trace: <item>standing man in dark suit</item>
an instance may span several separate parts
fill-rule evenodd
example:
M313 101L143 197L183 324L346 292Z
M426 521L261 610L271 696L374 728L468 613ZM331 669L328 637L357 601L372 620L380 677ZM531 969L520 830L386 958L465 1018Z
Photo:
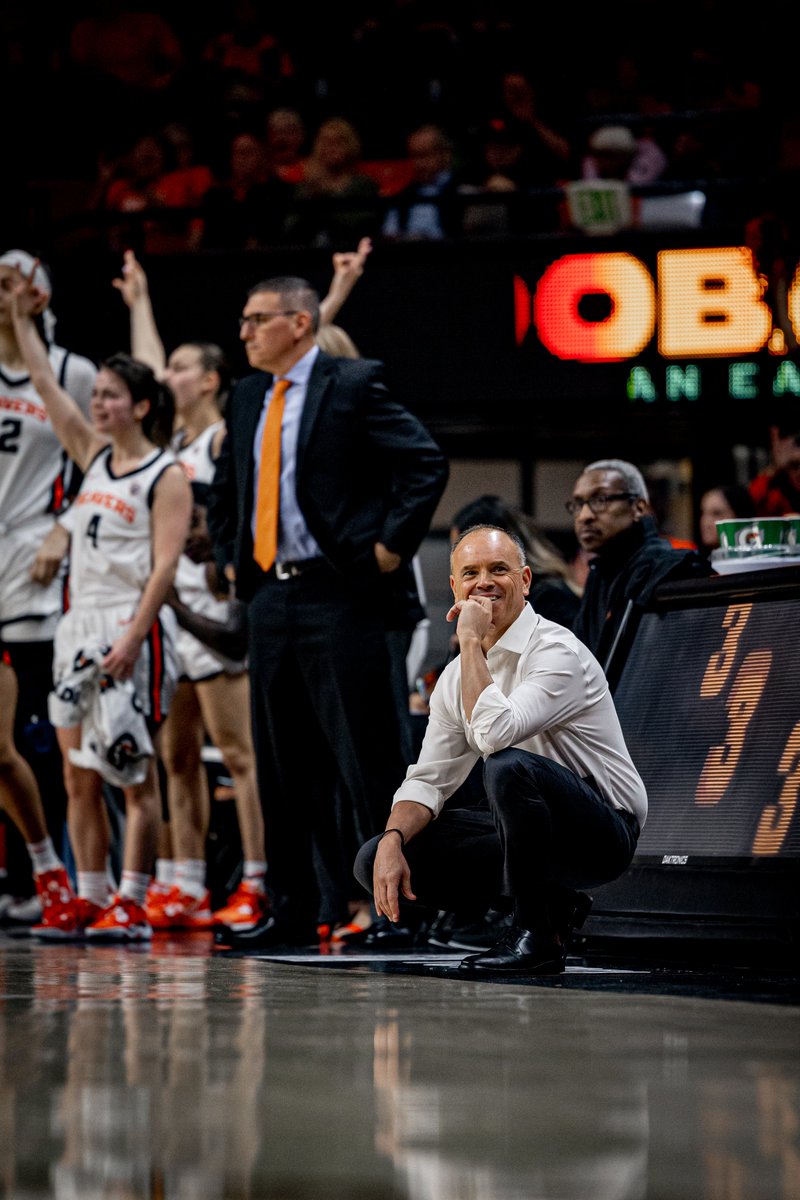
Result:
M220 567L236 582L237 596L248 604L254 741L266 832L272 912L251 931L225 934L227 945L258 948L315 941L319 900L312 855L313 839L339 843L343 855L381 828L404 767L392 694L383 615L399 566L410 561L426 533L447 479L447 461L419 421L388 395L380 362L330 358L315 343L320 297L305 280L284 276L257 284L248 295L240 322L249 363L256 371L236 385L226 408L227 436L219 458L209 506L209 523ZM336 792L348 797L334 812Z

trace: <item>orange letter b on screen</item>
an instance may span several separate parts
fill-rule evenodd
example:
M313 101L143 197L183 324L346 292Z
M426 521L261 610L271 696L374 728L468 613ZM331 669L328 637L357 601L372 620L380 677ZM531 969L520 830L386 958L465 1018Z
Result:
M769 308L762 298L761 284L755 270L751 252L745 247L677 250L661 251L658 256L659 302L659 351L667 358L734 356L755 353L763 347L771 332L772 320Z

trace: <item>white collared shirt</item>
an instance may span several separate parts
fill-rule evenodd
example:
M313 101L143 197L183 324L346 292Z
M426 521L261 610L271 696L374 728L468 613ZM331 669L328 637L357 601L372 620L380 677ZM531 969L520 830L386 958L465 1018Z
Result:
M281 434L281 463L277 559L283 561L301 560L321 555L321 549L309 531L298 505L296 495L296 463L300 423L305 403L308 381L320 348L315 345L281 377L290 379L291 385L286 392ZM254 496L258 496L258 484L261 449L268 408L276 378L266 394L253 441L254 471ZM256 507L254 503L251 527L254 540Z
M407 775L392 801L413 801L430 808L435 816L468 775L477 759L514 746L554 760L583 778L592 777L599 792L615 807L633 812L643 828L647 813L646 789L629 755L605 676L593 655L569 630L542 617L527 603L519 616L488 653L487 663L494 682L480 694L469 722L464 713L461 694L461 663L458 657L446 666L431 695L429 723L418 761L408 768Z

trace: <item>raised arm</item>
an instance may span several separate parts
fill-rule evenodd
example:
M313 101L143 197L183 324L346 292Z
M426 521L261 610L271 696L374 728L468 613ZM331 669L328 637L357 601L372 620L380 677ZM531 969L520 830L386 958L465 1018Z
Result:
M157 328L150 298L147 275L131 249L124 252L121 276L114 279L111 283L120 293L130 312L130 336L132 357L150 366L157 378L163 381L166 364L166 352Z
M359 242L357 250L353 252L337 252L333 254L334 273L327 296L320 303L320 323L324 325L332 323L353 289L356 283L363 273L366 260L372 249L372 243L370 237L364 237Z
M25 277L17 270L18 281L12 293L12 316L16 338L33 385L43 402L52 425L67 454L84 470L98 450L107 443L107 439L97 434L73 398L60 386L51 366L47 348L41 338L33 317L40 306L42 294L32 281L37 261L29 277Z

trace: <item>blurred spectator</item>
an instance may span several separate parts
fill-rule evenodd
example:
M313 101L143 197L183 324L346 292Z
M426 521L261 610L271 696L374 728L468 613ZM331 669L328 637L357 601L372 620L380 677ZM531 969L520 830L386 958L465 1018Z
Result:
M210 166L196 161L194 138L188 127L177 122L171 122L162 129L161 136L171 152L172 169L167 171L156 184L156 192L167 207L190 209L198 209L210 187L215 183ZM175 250L193 250L199 247L203 230L202 222L198 216L187 216L174 231Z
M373 235L378 219L378 185L360 169L361 141L358 132L350 122L341 117L332 117L322 122L315 135L310 153L305 162L302 182L296 186L294 194L295 207L288 217L285 227L286 237L293 242L321 246L352 241L356 237Z
M503 194L527 192L532 184L532 167L528 157L524 127L519 122L496 117L480 128L477 137L477 146L472 162L468 163L460 174L462 181L458 189L463 195L494 193ZM533 222L534 215L531 203L506 200L497 204L483 203L464 207L462 231L469 235L491 234L495 235L528 232Z
M307 135L306 126L299 112L290 108L280 108L272 110L268 115L266 122L266 148L270 166L274 173L284 182L294 185L300 183L303 178Z
M276 34L265 27L265 18L272 13L267 7L252 0L236 0L231 11L229 27L214 35L206 46L203 57L221 77L242 78L256 82L266 96L276 93L283 81L291 77L294 71L293 61L288 49Z
M545 121L541 113L537 91L529 77L522 71L506 71L500 82L500 101L491 115L517 124L526 132L526 156L530 165L531 183L541 187L555 186L570 175L572 150L568 139Z
M153 252L158 240L158 225L152 218L138 215L163 205L163 197L159 190L160 181L166 172L168 160L166 142L158 135L148 133L137 138L127 151L117 158L109 161L100 160L93 205L99 212L136 215L136 219L119 221L107 220L104 232L109 248L121 253L131 245L149 253Z
M651 183L663 176L668 164L667 156L655 140L650 136L636 137L632 130L623 125L605 125L594 131L588 141L588 153L584 156L581 166L581 177L585 179L612 179L623 180L632 185L642 185Z
M134 243L150 254L181 252L198 248L202 229L199 218L183 210L198 207L214 180L209 166L194 163L193 137L184 126L174 123L155 134L147 134L138 138L128 153L115 162L101 166L95 205L108 212L126 214L149 214L136 221L110 225L108 236L110 247L122 250ZM173 215L154 216L148 210L169 208L181 210Z
M716 522L738 518L756 517L755 503L747 488L738 484L724 484L708 488L701 496L699 508L699 549L707 555L720 545Z
M203 200L201 244L203 248L220 249L249 249L279 242L292 198L293 188L270 172L265 146L252 132L242 132L233 137L230 145L226 179L208 189Z
M110 76L131 89L160 90L170 85L183 62L183 55L179 41L166 21L154 12L126 10L111 0L96 0L93 14L77 22L71 33L69 50L72 61L77 65L103 76Z
M774 423L770 425L770 441L771 461L768 467L757 475L749 484L749 491L755 503L757 516L767 517L800 514L800 400L786 401L782 410L774 414Z
M86 99L92 99L91 116L101 127L109 129L115 123L132 132L164 119L168 111L164 106L165 97L173 95L184 61L181 45L167 19L154 12L127 9L112 0L95 0L90 14L75 22L69 38L68 53L70 63L86 77Z
M443 129L436 125L431 124L420 127L410 134L407 140L407 154L413 165L413 180L397 194L383 221L382 234L386 239L440 240L460 231L460 210L457 198L457 189L453 171L453 144Z

